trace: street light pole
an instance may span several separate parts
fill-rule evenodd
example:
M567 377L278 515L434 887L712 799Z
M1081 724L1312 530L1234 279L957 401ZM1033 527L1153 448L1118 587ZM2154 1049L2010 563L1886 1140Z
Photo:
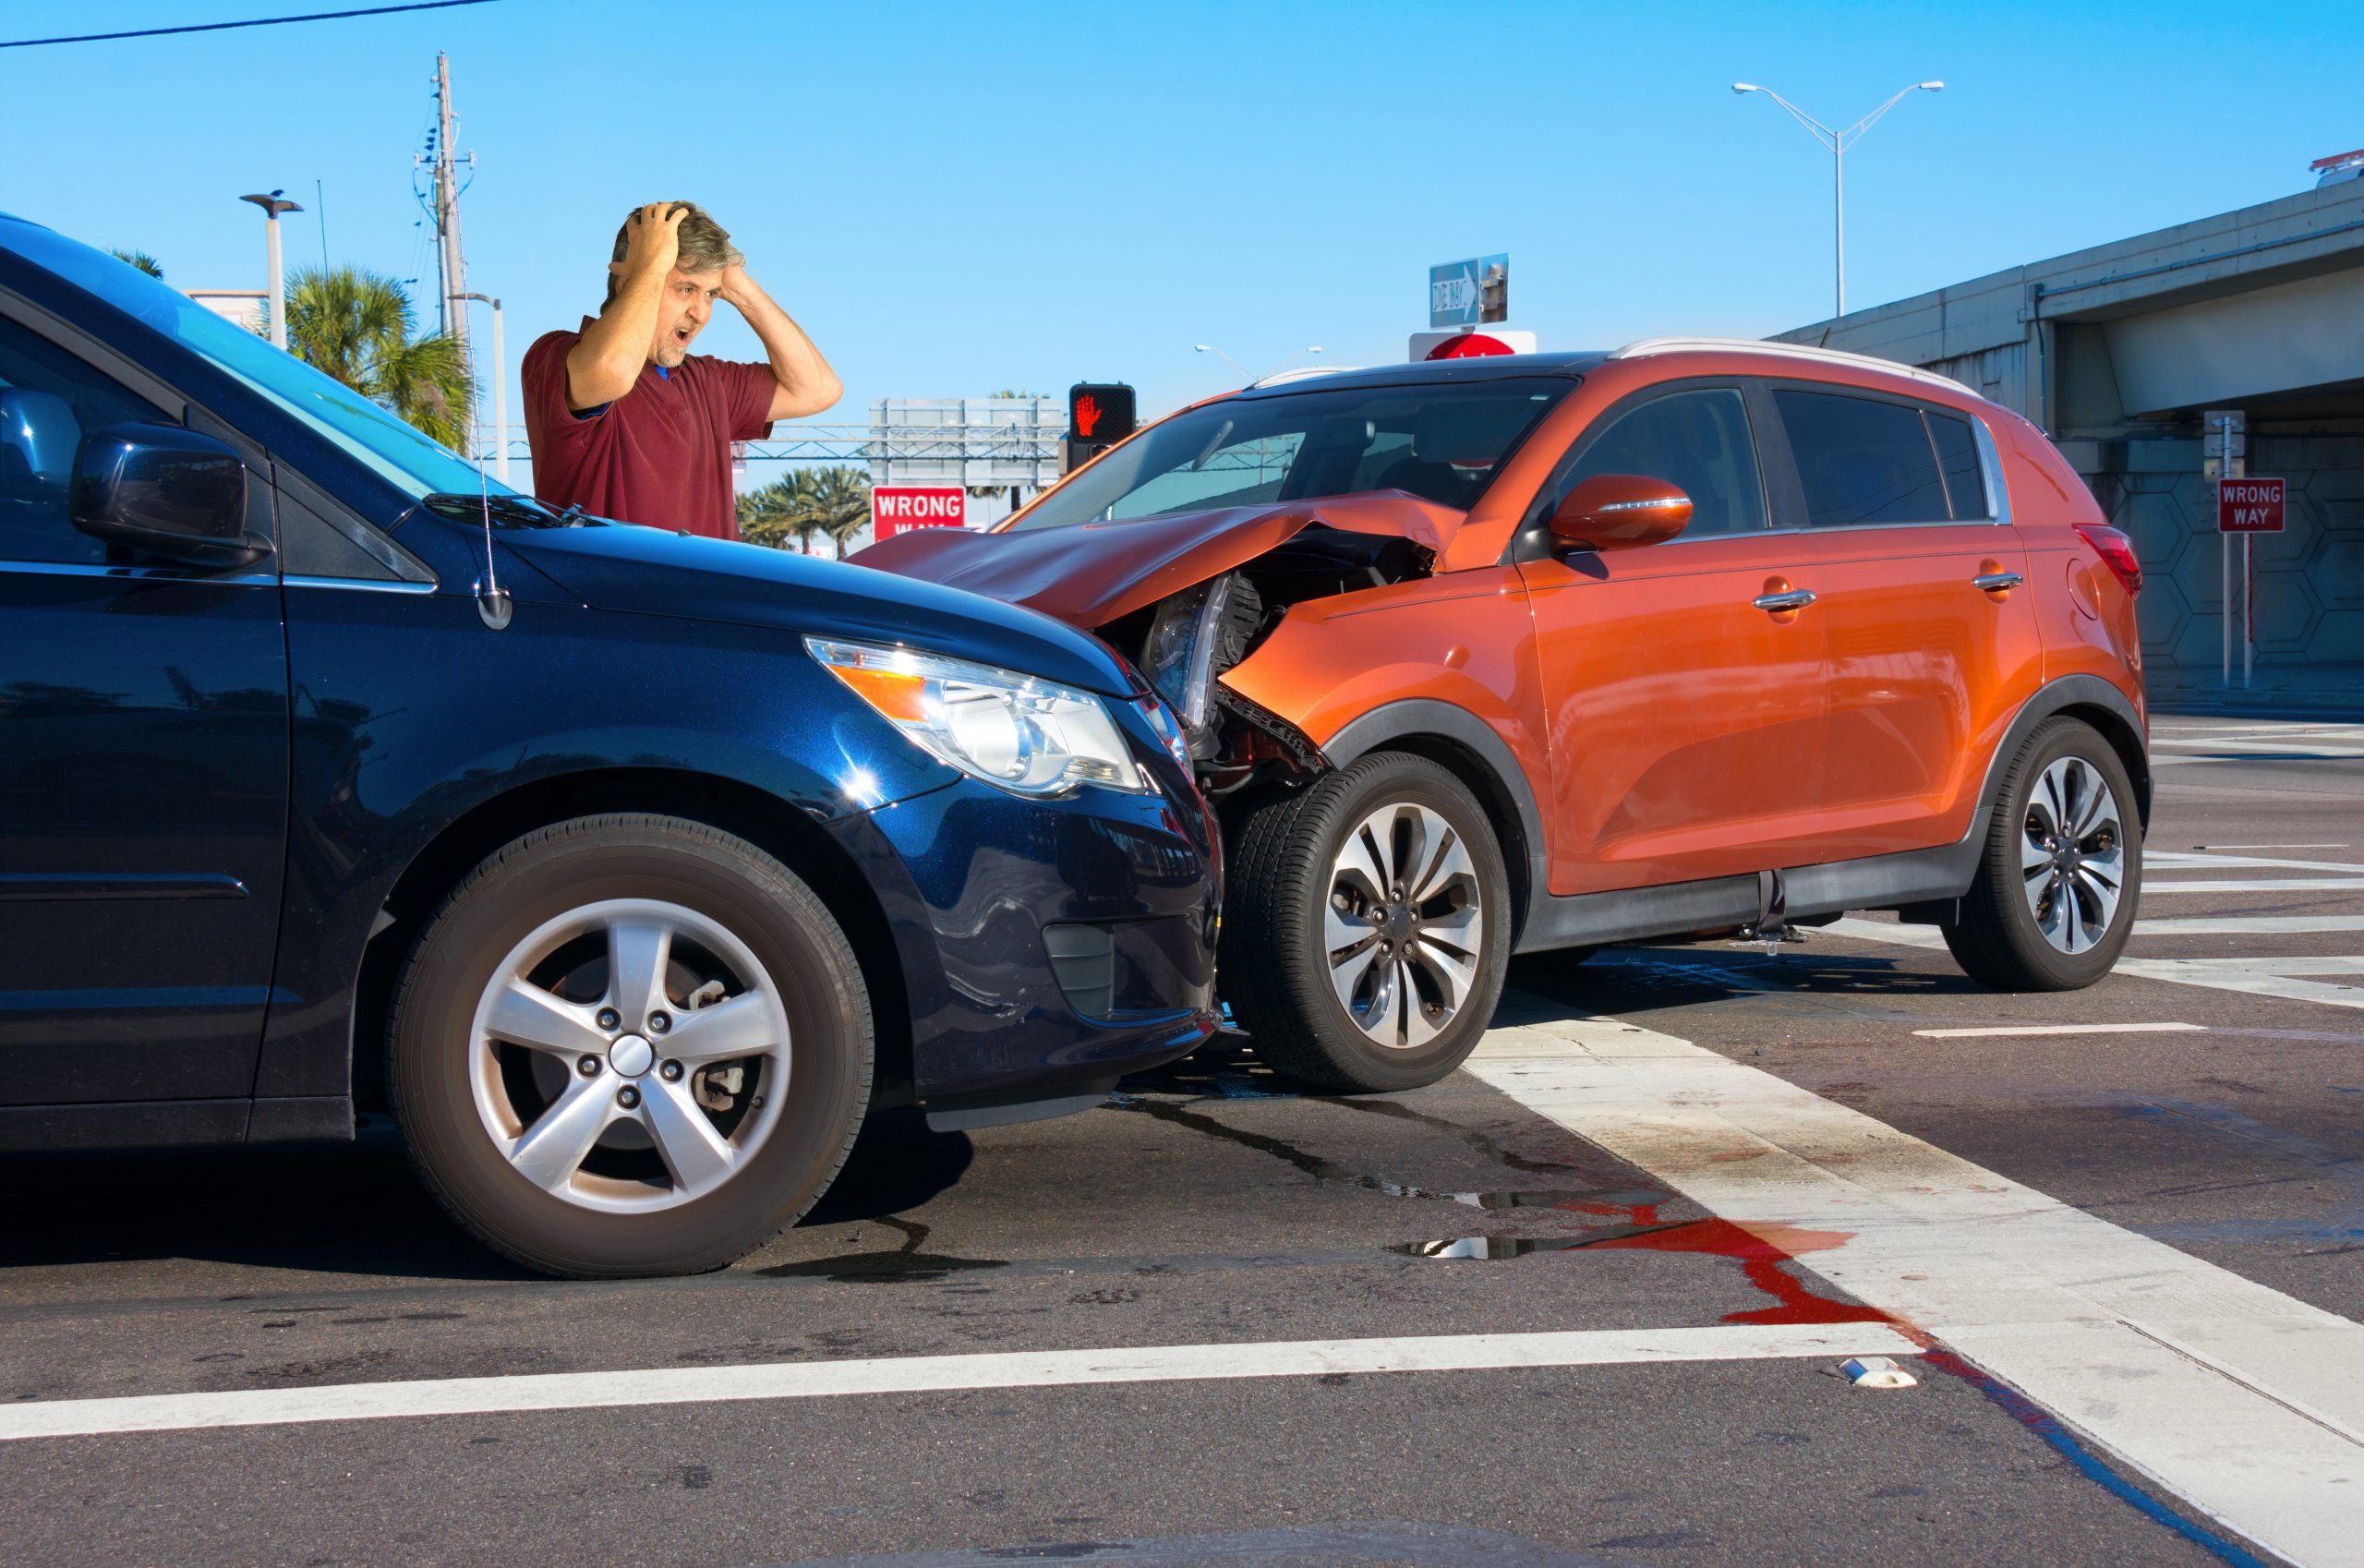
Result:
M501 299L477 293L462 293L456 298L488 303L492 308L493 324L492 352L495 419L495 463L497 477L506 486L510 483L508 440L508 410L501 304Z
M262 208L267 217L267 284L271 307L270 329L271 344L283 351L287 348L283 274L279 218L282 213L304 211L297 202L283 199L283 191L275 189L267 195L248 194L240 199Z
M1775 102L1832 153L1834 160L1835 265L1836 316L1845 316L1843 159L1845 151L1912 90L1941 91L1946 84L1941 79L1915 83L1899 90L1877 108L1844 130L1832 130L1768 88L1743 82L1731 84L1734 94L1762 93Z
M1194 352L1214 354L1230 365L1242 375L1245 383L1253 380L1252 374L1235 358L1215 345L1201 343L1194 345Z

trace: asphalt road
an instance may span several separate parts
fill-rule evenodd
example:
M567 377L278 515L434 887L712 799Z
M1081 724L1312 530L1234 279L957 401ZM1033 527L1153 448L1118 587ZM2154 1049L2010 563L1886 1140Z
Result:
M1197 1056L1079 1117L959 1136L880 1120L818 1214L741 1266L697 1280L587 1285L525 1278L476 1248L432 1209L382 1125L346 1146L0 1160L0 1421L55 1410L66 1434L0 1440L0 1557L29 1563L969 1564L1041 1559L1130 1563L2098 1564L2359 1561L2339 1504L2364 1517L2364 726L2162 718L2148 889L2127 967L2084 994L2012 997L1977 990L1916 929L1854 922L1773 956L1719 944L1613 948L1585 964L1522 959L1499 1027L1471 1068L1424 1092L1358 1101L1295 1096L1238 1046ZM302 1392L393 1382L432 1392L423 1413L299 1422ZM255 1424L212 1428L175 1404L147 1430L106 1430L112 1399L250 1393ZM1892 1347L1918 1386L1876 1392L1837 1374L1849 1350ZM1095 1381L1149 1347L1177 1347L1139 1381Z

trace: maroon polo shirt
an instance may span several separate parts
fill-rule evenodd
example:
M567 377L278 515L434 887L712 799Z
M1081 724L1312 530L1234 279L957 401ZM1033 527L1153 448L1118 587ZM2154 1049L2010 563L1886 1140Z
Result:
M545 334L529 348L522 366L525 418L531 449L535 495L557 506L578 505L594 515L729 539L739 538L729 444L769 436L767 413L778 384L769 367L691 356L667 372L646 363L630 392L595 412L572 410L567 400L566 356L582 332L559 331Z

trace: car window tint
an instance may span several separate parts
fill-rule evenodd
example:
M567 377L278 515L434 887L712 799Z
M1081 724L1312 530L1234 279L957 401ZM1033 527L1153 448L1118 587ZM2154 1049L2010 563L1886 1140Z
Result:
M83 433L126 421L161 422L162 411L18 322L0 317L0 561L101 564L105 559L105 545L72 527L66 505L73 459Z
M1811 526L1850 526L1946 521L1950 514L1931 438L1918 409L1903 404L1846 395L1785 390L1774 392L1804 494Z
M1153 425L1063 481L1008 525L1019 530L1123 521L1184 512L1397 490L1461 510L1475 504L1503 463L1574 382L1564 376L1504 376L1433 383L1339 384L1310 379L1302 387L1216 399Z
M1683 489L1693 500L1693 514L1683 538L1726 534L1764 527L1765 503L1744 401L1737 390L1711 389L1677 392L1651 400L1620 416L1587 445L1550 498L1553 511L1575 483L1596 475L1626 474L1663 480Z
M1278 500L1304 437L1299 431L1220 445L1196 464L1157 475L1126 495L1108 513L1112 520L1176 513L1267 503Z
M1951 514L1955 521L1984 520L1992 514L1985 498L1983 471L1968 419L1932 409L1923 411L1936 450L1951 506Z

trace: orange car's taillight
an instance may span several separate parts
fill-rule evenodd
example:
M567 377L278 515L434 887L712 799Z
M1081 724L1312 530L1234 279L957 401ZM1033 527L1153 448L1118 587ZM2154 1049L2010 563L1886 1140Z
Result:
M2129 536L2114 527L2096 524L2077 525L2076 530L2095 550L2131 597L2139 595L2143 578Z

